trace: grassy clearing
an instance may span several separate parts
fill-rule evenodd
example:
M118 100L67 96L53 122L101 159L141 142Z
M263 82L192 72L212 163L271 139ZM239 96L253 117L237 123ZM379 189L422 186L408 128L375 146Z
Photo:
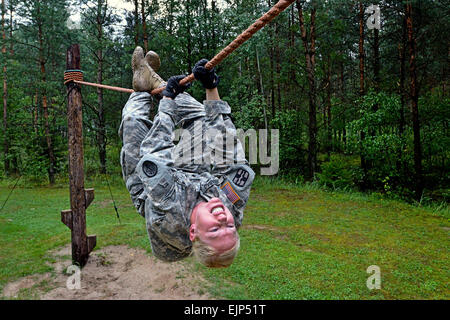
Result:
M353 193L325 192L310 186L297 186L270 179L256 179L241 230L241 250L235 263L229 269L207 269L195 263L190 257L186 263L196 271L201 272L213 283L208 290L218 298L239 299L448 299L450 273L448 260L450 244L449 235L450 227L448 207L426 208L412 206L401 202ZM0 291L7 282L27 275L52 271L44 262L49 260L47 251L70 243L70 232L60 221L60 211L69 208L68 188L63 183L54 187L25 187L26 183L22 183L14 192L0 215ZM97 234L97 248L118 244L125 244L150 250L143 218L137 214L132 206L127 191L120 180L111 181L112 190L122 221L119 226L107 186L104 182L85 183L87 187L95 187L96 197L87 214L88 234ZM375 264L381 268L381 290L368 290L366 286L367 275L366 268ZM9 187L4 184L0 186L0 206L9 192ZM33 297L33 293L27 293L26 297Z

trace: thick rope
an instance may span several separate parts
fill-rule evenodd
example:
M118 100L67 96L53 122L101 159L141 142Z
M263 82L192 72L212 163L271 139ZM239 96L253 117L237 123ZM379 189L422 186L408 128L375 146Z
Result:
M64 84L66 84L73 81L83 81L83 71L81 70L66 70L64 73Z
M245 42L253 36L254 34L271 21L293 3L296 0L280 0L267 12L261 17L257 20L226 47L223 49L205 65L205 68L209 70L213 68L219 64L235 50L241 46ZM195 80L194 74L191 74L186 77L180 81L180 85L184 85ZM161 93L166 87L162 87L152 91L151 94L153 95Z
M248 40L258 31L271 21L293 3L296 0L280 0L267 12L257 20L226 47L223 49L207 63L205 67L210 70L219 64L235 50ZM87 82L84 82L81 75L81 79L74 77L79 77L79 74L74 74L72 78L64 82L65 83L72 81L76 83L116 91L127 93L132 93L135 91L131 89L122 88ZM180 81L181 86L196 80L192 73ZM153 95L160 94L166 87L161 87L149 92ZM68 72L72 72L69 70L64 73Z
M83 81L83 71L81 70L66 70L64 73L64 83L65 85L70 82L74 82L74 83L97 87L110 90L122 92L127 93L133 93L134 91L135 90L118 87L100 84L87 82Z

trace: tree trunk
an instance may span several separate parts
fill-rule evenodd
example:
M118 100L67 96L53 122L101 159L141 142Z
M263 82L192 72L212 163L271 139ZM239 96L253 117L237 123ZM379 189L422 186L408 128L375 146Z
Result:
M309 98L309 110L308 114L309 120L309 132L308 155L308 177L312 179L317 169L317 130L316 107L316 94L315 71L315 24L316 8L313 8L311 12L310 39L310 45L308 42L308 38L304 20L302 5L301 5L299 0L297 0L296 3L298 10L301 34L301 36L303 43L306 61L306 67L309 85L309 90L308 94Z
M274 41L273 28L271 27L269 32L270 34L270 47L269 51L270 59L270 89L271 87L270 96L270 103L272 111L272 117L274 117L276 112L275 103L275 91L274 70L274 64L275 66L274 59ZM271 2L272 1L268 0L268 6L271 7Z
M281 100L281 85L280 81L281 77L281 57L279 43L278 41L279 37L278 26L275 22L274 29L275 27L275 39L278 39L275 43L276 63L277 84L277 106L278 110L282 111Z
M4 139L4 143L3 147L4 155L4 168L5 174L9 174L10 170L9 151L8 125L7 110L7 97L8 93L7 84L7 72L6 41L5 18L5 0L2 0L2 31L3 47L2 45L3 67L3 117Z
M373 47L374 51L374 63L373 67L374 71L374 80L375 90L378 94L380 91L380 81L381 83L380 74L380 65L379 44L379 30L375 28L374 31L374 43ZM375 111L379 110L378 109L378 105L375 105L374 110Z
M406 124L405 119L405 112L406 94L405 89L406 69L405 65L406 61L406 47L407 43L406 22L406 17L402 17L402 36L401 41L398 46L399 53L399 57L400 71L398 93L400 97L399 123L399 127L398 129L400 138L403 138L404 133ZM405 175L404 169L405 167L403 159L403 151L404 147L403 143L403 139L401 139L401 143L398 150L398 158L396 162L396 167L398 171Z
M365 65L364 42L364 10L363 3L359 0L359 77L360 81L359 92L360 97L363 97L365 94ZM368 166L367 161L364 154L364 150L361 150L360 156L361 164L361 169L363 170L362 189L364 191L368 188L367 184ZM365 132L361 130L360 137L363 146L365 138Z
M373 61L374 83L374 88L376 93L380 93L380 66L379 43L379 29L373 29L374 33L373 50L373 54L374 58ZM370 138L373 138L376 134L377 127L370 125L368 129ZM365 159L367 172L371 170L374 166L373 161ZM376 112L379 108L378 103L374 103L372 107L372 112Z
M211 39L209 33L210 25L209 27L208 23L207 4L208 6L207 0L203 0L202 2L201 11L203 22L200 22L200 25L203 25L202 30L204 32L203 35L205 42L201 41L200 44L200 51L203 51L203 45L206 44L206 52L210 53L210 47ZM200 17L200 13L199 11L199 15Z
M399 88L400 104L400 110L399 133L402 137L404 133L405 123L405 116L404 112L406 100L405 87L406 69L405 71L406 53L406 44L407 40L406 25L406 19L404 16L403 20L402 33L402 37L401 42L399 45L399 49L400 71Z
M332 66L331 65L331 56L329 55L328 54L327 83L327 91L326 112L326 123L327 137L326 150L328 159L330 159L331 155L332 142L331 115L331 96L332 92L331 73Z
M275 99L275 90L274 71L274 55L272 46L271 45L270 52L270 89L271 87L270 96L270 103L272 111L272 116L274 116L276 112Z
M421 200L422 194L424 188L422 176L422 159L421 148L420 127L418 107L418 103L419 97L417 81L416 58L416 41L413 26L412 7L411 3L407 3L406 8L406 17L407 25L408 43L410 58L409 62L410 80L411 111L412 116L414 143L414 157L415 179L415 196L416 200Z
M33 98L33 121L32 119L34 131L37 136L38 133L38 123L39 103L38 92L36 88Z
M373 67L374 75L374 82L375 92L378 93L380 92L380 81L381 83L380 74L380 65L379 44L379 30L375 28L374 31L374 43L373 47L374 53ZM376 128L372 127L370 131L370 136L373 136L372 137L376 135ZM375 112L379 109L379 105L376 102L373 106L372 111ZM373 165L370 161L369 163L369 167L370 169Z
M41 76L41 80L43 84L42 95L42 102L44 121L44 127L45 135L47 146L47 151L49 158L49 166L48 171L50 184L54 184L55 180L55 167L56 161L53 150L52 142L49 125L49 121L48 104L45 86L46 84L46 72L45 65L46 63L44 55L44 49L43 36L42 23L40 20L38 23L39 51L39 59ZM38 15L40 15L40 11L38 7Z
M211 32L211 37L210 35L211 41L211 49L215 54L217 47L217 34L215 22L217 18L218 14L218 12L216 2L217 1L213 0L211 2L211 16L209 28Z
M138 0L134 0L134 11L135 29L135 36L134 38L135 42L135 46L136 48L139 44L139 15L138 11L139 9L139 5Z
M11 1L9 1L9 6L10 16L9 14L10 26L9 34L10 42L10 49L11 57L14 53L14 42L12 41L13 39L13 10L14 12L13 2ZM5 0L1 0L3 1Z
M141 7L142 25L142 31L143 35L144 47L145 52L148 52L148 37L147 32L146 15L145 4L145 0L141 0Z
M97 100L98 106L97 110L98 116L98 121L97 142L99 153L100 167L100 171L102 174L106 174L106 130L104 113L103 88L97 88ZM97 20L97 27L99 46L97 52L98 61L97 72L97 83L102 85L103 81L103 52L102 48L103 30L103 22L101 19L101 8L102 2L99 1L98 5Z
M290 50L289 63L289 88L285 91L289 92L288 101L288 109L297 109L298 104L292 97L296 95L295 93L297 89L295 86L296 82L296 73L297 73L295 65L296 65L295 58L296 58L295 39L295 34L293 28L294 23L295 25L295 10L294 12L295 7L291 6L289 14L289 46Z
M174 17L173 13L174 7L173 9L174 5L173 0L169 0L169 8L168 17L169 33L171 36L173 33L173 25Z
M345 88L345 80L344 71L345 73L344 67L344 63L341 59L340 68L340 78L341 98L344 103L346 101ZM345 113L344 113L342 118L343 126L343 141L344 149L346 146L346 120Z
M256 47L256 57L257 67L260 85L260 92L262 96L263 98L264 96L264 91L262 75L261 71L259 57L258 50ZM268 125L266 109L266 105L264 103L263 106L263 113L264 117L265 129L268 129Z
M193 65L192 58L192 45L191 26L191 0L188 0L186 4L187 22L187 28L186 32L187 36L187 58L188 70L192 70L192 63Z
M365 92L365 67L364 40L364 8L362 3L360 0L359 5L359 67L360 83L359 90L360 96L364 96Z

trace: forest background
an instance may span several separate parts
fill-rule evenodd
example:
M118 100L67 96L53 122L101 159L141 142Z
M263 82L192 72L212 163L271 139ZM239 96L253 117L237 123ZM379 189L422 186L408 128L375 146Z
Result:
M450 18L448 1L427 0L395 1L391 0L349 1L324 0L304 1L298 0L217 67L221 96L232 108L236 127L244 129L280 129L280 169L277 177L300 184L313 183L325 188L378 193L411 202L449 202L449 184L449 64L450 42L448 30ZM159 73L164 78L190 72L198 59L211 58L273 5L274 0L139 0L127 1L83 0L2 0L1 6L2 124L0 140L0 178L11 182L20 177L31 183L50 184L68 180L66 87L63 83L67 47L78 42L81 48L81 66L86 81L131 88L131 55L137 44L160 55L162 63ZM122 108L128 98L127 94L82 86L86 176L121 176L119 157L121 143L118 133ZM372 5L378 6L381 14L380 28L369 28L372 13L368 8ZM196 82L189 92L200 101L205 97L202 87Z

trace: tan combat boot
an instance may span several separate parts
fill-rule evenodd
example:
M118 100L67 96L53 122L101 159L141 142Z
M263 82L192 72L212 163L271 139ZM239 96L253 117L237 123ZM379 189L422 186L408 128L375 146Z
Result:
M142 48L139 46L134 49L132 59L133 81L133 91L145 91L149 92L160 86L165 83L163 79L159 76L151 66L151 65L157 69L159 68L160 64L159 56L154 52L150 50L146 57Z
M152 69L156 72L159 70L161 63L159 55L155 52L154 51L150 51L146 54L145 58Z

